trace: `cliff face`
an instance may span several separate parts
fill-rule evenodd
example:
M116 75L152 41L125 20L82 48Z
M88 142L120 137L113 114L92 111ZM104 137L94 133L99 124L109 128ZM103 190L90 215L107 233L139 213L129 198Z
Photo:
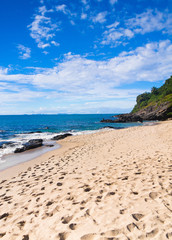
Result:
M147 93L147 92L142 94L137 97L137 103L130 114L124 114L116 115L117 119L113 120L104 120L103 118L102 122L135 122L139 121L141 122L144 120L165 120L172 117L172 75L170 78L165 81L164 85L159 88L157 88L153 87L151 93Z
M172 113L172 106L170 102L164 102L162 103L158 105L159 104L152 105L138 111L137 113L133 114L134 115L136 114L140 116L143 120L165 120L169 118L170 117L170 113Z
M151 106L145 107L147 108L142 109L135 113L123 114L121 114L114 117L117 117L117 119L113 120L113 122L135 122L139 121L141 122L145 120L165 120L171 117L172 117L171 112L172 114L172 106L170 102L164 102L159 105L157 104Z

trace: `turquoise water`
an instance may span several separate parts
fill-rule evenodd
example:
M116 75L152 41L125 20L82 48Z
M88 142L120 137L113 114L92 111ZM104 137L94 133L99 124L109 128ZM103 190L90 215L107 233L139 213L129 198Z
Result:
M104 118L107 119L113 119L111 114L81 114L83 115L75 114L70 115L12 115L0 116L0 139L7 139L11 137L11 136L15 134L39 131L46 132L54 132L75 131L96 130L108 125L108 126L112 126L118 128L128 127L132 126L141 125L138 123L100 123L100 120Z
M45 145L51 143L55 144L51 139L55 136L59 134L68 132L74 135L84 134L88 134L96 131L108 126L111 126L117 129L135 126L142 125L141 123L103 123L99 122L103 119L113 119L113 114L77 114L69 115L63 114L61 115L12 115L0 116L0 170L5 166L12 166L16 161L16 157L13 157L14 150L19 147L23 144L32 139L43 139ZM17 154L17 163L21 162L20 158L21 154ZM32 156L25 158L25 160L28 160L34 156L30 155ZM45 147L43 152L48 151ZM9 161L9 155L12 160Z

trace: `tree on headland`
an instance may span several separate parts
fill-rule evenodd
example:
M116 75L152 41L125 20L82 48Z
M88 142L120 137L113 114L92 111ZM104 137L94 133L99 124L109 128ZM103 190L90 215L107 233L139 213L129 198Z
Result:
M165 82L160 88L152 87L151 92L146 92L142 94L138 95L136 100L137 104L134 107L132 111L132 113L134 113L146 107L151 105L160 104L164 102L169 102L172 106L172 75L170 78L165 81Z

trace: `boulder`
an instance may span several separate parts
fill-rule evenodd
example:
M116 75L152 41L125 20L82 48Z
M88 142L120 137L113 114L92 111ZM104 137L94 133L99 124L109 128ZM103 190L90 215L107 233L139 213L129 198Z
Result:
M73 134L67 133L59 135L58 135L52 138L51 140L60 140L65 138L69 136L73 136L71 135Z
M31 134L38 133L43 133L40 131L36 131L34 132L33 130L32 132L28 132L27 134Z
M43 140L41 139L31 139L33 140L29 140L27 143L23 144L24 145L20 148L18 148L13 152L15 153L19 153L32 149L39 147L41 147L43 144Z

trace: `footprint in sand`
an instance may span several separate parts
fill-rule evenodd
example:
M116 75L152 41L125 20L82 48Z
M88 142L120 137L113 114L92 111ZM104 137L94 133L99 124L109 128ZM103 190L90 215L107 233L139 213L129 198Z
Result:
M94 232L93 234L88 234L84 235L79 239L84 240L94 240L96 235Z
M0 233L0 238L1 238L6 235L6 232L2 233Z
M167 240L168 239L172 239L172 232L168 233L166 235Z
M152 238L153 237L159 232L158 228L155 229L150 232L146 233L146 237L148 238Z
M59 183L58 181L57 186L62 186L63 185L60 181Z
M0 220L4 218L5 218L6 221L6 219L9 215L9 213L5 213L1 215L0 216Z
M158 194L157 192L150 192L149 195L150 198L154 200L157 198Z
M73 223L72 222L69 226L70 229L72 230L76 230L77 226L77 224Z
M66 240L67 236L68 238L69 233L65 232L60 233L58 234L58 238L56 239L61 240Z
M63 224L67 224L71 221L73 217L71 216L66 216L61 218Z
M26 222L25 221L21 221L17 223L18 226L20 230L23 228Z
M51 201L48 201L46 205L47 206L49 206L53 204L55 202Z
M100 237L102 238L98 238L98 240L119 240L119 238L109 237L111 238L107 237Z
M22 240L29 240L29 235L23 235L23 236Z
M90 189L92 188L88 187L83 190L86 192L88 192L92 190Z
M137 225L134 223L130 223L132 224L128 224L127 227L128 231L132 232L135 228L139 229Z
M132 214L132 217L137 221L141 220L144 216L145 215L138 213L134 213L136 214Z
M101 233L101 235L102 235L109 238L109 237L113 237L118 235L118 234L122 233L122 230L118 229L113 229L115 230L110 230L106 232Z

